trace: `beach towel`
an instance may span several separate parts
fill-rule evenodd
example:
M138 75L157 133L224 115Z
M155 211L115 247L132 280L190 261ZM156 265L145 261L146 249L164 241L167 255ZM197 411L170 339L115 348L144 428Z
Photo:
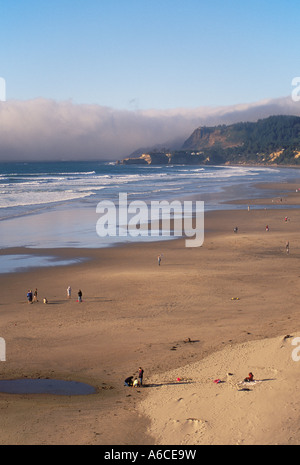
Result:
M244 381L242 381L236 384L239 386L243 385L244 386L251 386L261 383L261 381L260 380L246 381L242 380Z

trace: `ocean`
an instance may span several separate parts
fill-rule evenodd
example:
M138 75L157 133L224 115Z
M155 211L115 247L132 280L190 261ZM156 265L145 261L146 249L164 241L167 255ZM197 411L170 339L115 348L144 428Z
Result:
M262 195L257 183L274 182L284 182L298 178L299 170L291 168L235 166L160 166L118 165L113 162L56 162L0 163L0 249L15 247L46 248L73 247L77 248L104 247L139 239L127 237L99 237L96 231L96 224L99 217L96 211L98 202L105 200L117 203L120 193L126 193L129 201L140 200L148 203L153 200L172 200L196 199L204 202L205 211L224 209L245 208L245 205L226 204L229 200L252 198ZM264 190L263 195L274 196L274 192ZM147 237L142 240L157 240L162 238Z

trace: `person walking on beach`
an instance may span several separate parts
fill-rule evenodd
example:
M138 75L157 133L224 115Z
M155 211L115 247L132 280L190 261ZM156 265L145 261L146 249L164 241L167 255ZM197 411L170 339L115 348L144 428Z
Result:
M158 264L160 267L161 261L161 255L158 255L157 260L158 258Z
M27 295L28 304L31 304L32 302L32 291L30 290L28 290Z
M33 302L38 302L37 295L38 295L38 291L37 288L36 288L33 295Z
M68 286L67 291L67 296L70 300L71 296L71 286Z
M143 384L143 379L144 369L143 371L142 367L139 367L138 373L138 377L139 385L142 386Z
M78 292L78 302L82 302L82 292L80 289Z
M286 253L289 254L289 241L287 241L286 244Z

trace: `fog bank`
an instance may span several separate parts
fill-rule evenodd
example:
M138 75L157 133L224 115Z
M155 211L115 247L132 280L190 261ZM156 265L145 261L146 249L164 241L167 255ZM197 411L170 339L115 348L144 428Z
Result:
M0 103L0 161L112 160L116 160L127 156L141 147L150 147L163 144L167 147L178 146L198 127L204 125L228 124L243 121L253 121L273 115L286 114L300 116L300 102L294 102L290 96L277 99L267 100L249 104L242 104L223 107L182 108L167 110L141 110L133 111L119 110L98 105L75 104L70 101L60 102L43 98L26 101L11 100Z

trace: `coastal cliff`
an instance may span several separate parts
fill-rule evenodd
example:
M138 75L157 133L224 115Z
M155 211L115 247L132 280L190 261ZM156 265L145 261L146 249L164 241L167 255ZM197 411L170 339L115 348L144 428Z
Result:
M300 164L300 117L295 116L279 115L259 120L255 122L243 122L230 125L221 125L213 127L198 127L183 144L181 150L171 151L153 151L143 154L139 157L128 157L116 163L124 164L164 165L169 164L256 164L273 165L284 164L295 165Z

